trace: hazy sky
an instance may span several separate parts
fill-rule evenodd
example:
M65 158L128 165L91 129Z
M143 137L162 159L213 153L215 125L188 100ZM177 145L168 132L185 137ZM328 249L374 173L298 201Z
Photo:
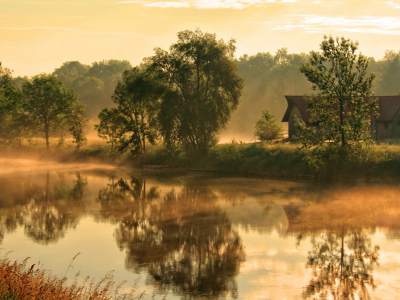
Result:
M0 0L0 60L4 66L14 70L14 75L33 75L43 72L51 72L64 62L75 60L88 64L105 59L126 59L136 66L144 57L152 55L154 47L160 47L166 49L176 40L176 32L188 29L197 29L217 34L218 38L228 39L233 38L237 40L237 56L267 52L273 53L281 47L287 47L289 52L307 52L317 49L325 34L336 36L344 36L360 42L360 49L365 54L379 59L383 56L386 49L400 51L400 0L392 2L376 0L345 0L339 1L313 0L120 0Z

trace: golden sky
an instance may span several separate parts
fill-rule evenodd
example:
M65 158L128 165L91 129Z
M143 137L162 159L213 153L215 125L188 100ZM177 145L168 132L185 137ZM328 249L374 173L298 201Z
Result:
M343 0L339 1L317 0L128 0L0 0L0 60L4 66L14 70L14 75L26 75L31 76L43 72L50 73L64 62L76 60L86 64L105 59L126 59L136 66L144 57L152 55L155 47L168 48L176 39L176 32L188 29L197 29L213 33L226 40L233 38L237 41L237 56L267 52L275 53L278 48L287 47L290 53L308 52L317 49L325 34L344 37L360 41L360 49L364 54L379 59L383 56L386 49L400 51L400 0L387 1L373 0Z

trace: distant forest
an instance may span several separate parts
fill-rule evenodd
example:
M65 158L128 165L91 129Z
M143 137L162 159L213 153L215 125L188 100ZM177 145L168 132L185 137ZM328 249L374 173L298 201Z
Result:
M266 109L280 121L286 109L287 105L284 95L301 95L311 92L310 84L299 70L301 64L307 60L308 54L290 54L285 47L277 51L275 55L268 52L254 55L245 55L236 60L239 75L245 79L245 86L243 96L237 111L233 115L223 136L235 136L239 139L251 136L254 131L255 122L261 117L261 111ZM79 100L86 105L86 112L89 117L96 121L101 108L115 106L111 99L116 85L121 78L124 70L131 69L132 65L126 60L106 60L86 65L76 61L66 62L52 73L61 80L66 88L73 88L79 96ZM376 76L373 91L375 95L398 95L400 90L400 52L386 50L384 57L376 62L375 58L370 58L369 72L373 72ZM14 77L13 81L15 86L21 87L28 77Z

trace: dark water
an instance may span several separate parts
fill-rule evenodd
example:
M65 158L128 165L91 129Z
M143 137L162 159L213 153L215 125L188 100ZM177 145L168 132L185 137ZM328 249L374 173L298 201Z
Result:
M42 163L20 160L0 160L0 235L2 254L11 251L9 258L22 260L29 256L31 264L39 262L54 274L63 276L74 254L81 253L73 263L74 270L68 270L70 278L80 269L82 278L88 275L100 279L107 271L114 270L117 281L128 280L127 287L138 279L140 288L150 291L156 282L160 293L169 290L168 299L396 299L400 294L400 186L382 186L322 187L307 183L258 179L222 178L198 174L177 174L116 169L91 165L69 165Z

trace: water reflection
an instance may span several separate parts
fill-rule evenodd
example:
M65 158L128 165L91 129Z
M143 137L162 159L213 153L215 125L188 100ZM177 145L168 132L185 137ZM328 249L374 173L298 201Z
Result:
M361 230L357 231L352 230L348 231L343 229L341 233L334 233L332 232L312 237L313 250L309 252L306 268L312 268L312 277L309 284L304 290L303 295L303 299L370 299L370 289L375 289L374 278L372 272L374 265L378 264L378 260L379 256L378 252L379 248L378 246L371 247L371 240L367 233Z
M105 245L109 250L99 249L87 251L95 260L86 265L96 265L98 260L110 262L104 272L119 268L125 272L140 273L150 285L157 283L161 290L169 289L175 292L167 297L173 299L217 299L226 298L255 299L369 299L381 294L382 286L395 286L399 281L390 282L388 267L397 256L400 225L399 188L370 186L338 188L316 187L301 183L233 178L213 178L202 176L174 176L170 174L142 174L135 171L133 176L117 170L88 170L77 172L66 172L9 173L0 180L0 237L18 230L35 243L43 245L54 244L66 238L60 247L74 240L77 252L88 243ZM84 226L87 230L77 239L67 239L75 234L67 231L76 228L79 232ZM384 273L378 265L378 261L387 268ZM375 244L382 246L382 250L375 249ZM95 240L94 236L99 236L101 240ZM383 238L375 243L377 237Z
M188 299L203 296L207 298L215 298L219 296L230 295L236 299L238 294L235 278L239 271L240 264L244 259L244 252L241 240L224 211L218 207L216 194L206 187L196 187L188 185L168 189L162 192L157 186L153 186L146 192L146 180L132 176L130 180L112 178L112 183L106 188L101 190L98 197L105 217L118 223L118 227L115 232L115 237L120 250L126 250L125 268L138 273L144 269L149 273L148 283L157 282L162 290L168 288Z
M0 200L2 207L0 210L0 230L1 238L3 238L5 233L10 233L16 230L18 226L23 226L26 236L37 243L46 245L50 243L55 243L61 238L63 238L67 230L75 228L78 223L80 214L83 208L82 196L88 181L77 172L71 186L70 182L66 182L65 173L61 172L52 177L48 171L44 176L39 179L35 178L23 179L19 176L11 177L1 181L2 185L1 190L5 191Z
M399 191L394 188L372 188L357 188L330 190L326 191L323 199L318 203L308 203L292 202L285 207L289 221L288 233L297 235L299 243L309 237L313 248L308 255L306 267L312 271L310 282L305 288L303 294L303 299L371 299L371 293L376 287L373 271L374 266L378 266L379 254L379 245L373 245L371 241L371 235L375 234L379 228L387 228L388 237L394 237L393 233L397 233L399 225L397 221L400 216L398 201Z

